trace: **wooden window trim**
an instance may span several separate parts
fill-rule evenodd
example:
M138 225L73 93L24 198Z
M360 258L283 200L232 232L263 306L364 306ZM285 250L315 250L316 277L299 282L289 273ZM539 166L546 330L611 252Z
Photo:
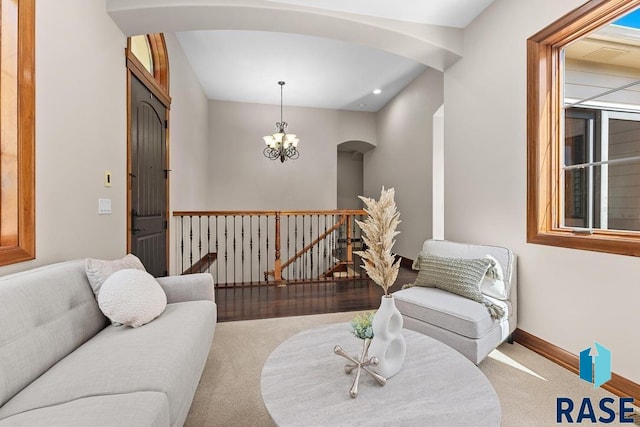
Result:
M562 108L562 90L560 53L566 45L640 6L640 0L592 0L561 18L528 39L527 44L527 241L531 243L635 256L640 256L640 232L594 230L592 234L576 234L570 228L559 228L560 186L559 163L562 138L560 124Z
M0 247L0 265L6 265L30 260L35 258L35 65L35 0L22 0L18 3L18 67L17 84L18 88L17 125L18 181L18 236L17 245Z

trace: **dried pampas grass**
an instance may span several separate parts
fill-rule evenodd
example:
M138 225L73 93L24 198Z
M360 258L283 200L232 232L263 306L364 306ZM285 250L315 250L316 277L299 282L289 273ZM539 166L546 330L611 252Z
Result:
M363 267L370 278L384 290L386 296L388 296L388 290L396 280L400 265L400 258L395 262L395 258L391 251L395 243L394 237L400 233L396 229L400 222L399 218L400 214L397 210L394 199L395 192L393 188L385 190L383 186L379 201L370 198L359 196L366 206L365 210L369 216L363 221L355 220L363 232L363 239L367 247L365 251L354 252L363 259Z

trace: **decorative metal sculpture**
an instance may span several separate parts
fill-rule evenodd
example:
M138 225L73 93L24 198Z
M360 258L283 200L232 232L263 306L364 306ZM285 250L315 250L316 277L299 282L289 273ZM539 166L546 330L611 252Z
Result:
M363 343L363 349L359 359L353 358L343 350L341 346L337 345L334 348L334 353L345 358L353 363L345 365L344 369L347 374L351 374L356 369L356 373L353 384L350 390L350 395L352 398L356 398L358 393L358 387L361 371L363 370L373 377L382 387L386 384L386 378L385 378L369 369L369 366L376 366L379 360L375 357L368 358L368 351L371 340L366 338Z

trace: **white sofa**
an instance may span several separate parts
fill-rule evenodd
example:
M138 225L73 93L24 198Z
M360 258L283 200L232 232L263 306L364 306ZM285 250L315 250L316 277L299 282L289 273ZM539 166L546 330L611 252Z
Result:
M0 278L0 427L40 426L161 427L181 427L186 418L210 349L216 324L216 309L211 274L166 277L157 279L166 294L168 303L164 312L155 320L139 328L112 326L100 310L85 272L85 260L77 260L45 266Z
M396 305L403 316L404 327L424 334L439 340L460 352L477 365L495 348L510 337L516 327L517 321L517 259L513 252L504 247L468 244L437 240L426 240L422 250L428 254L440 257L474 259L491 255L499 262L504 273L504 278L510 286L510 292L506 301L491 299L505 310L505 315L499 319L492 319L486 306L480 303L452 293L436 288L414 286L394 293Z

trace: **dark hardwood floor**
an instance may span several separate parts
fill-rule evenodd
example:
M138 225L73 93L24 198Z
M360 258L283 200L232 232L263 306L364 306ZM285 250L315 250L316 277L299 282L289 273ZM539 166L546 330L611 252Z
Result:
M380 304L380 299L383 294L382 288L371 281L365 281L361 280L289 285L285 287L267 286L249 286L233 288L220 288L215 291L219 322L304 315L325 313L355 311L377 309ZM399 290L403 284L412 283L418 273L401 266L396 283L390 288L390 292Z

